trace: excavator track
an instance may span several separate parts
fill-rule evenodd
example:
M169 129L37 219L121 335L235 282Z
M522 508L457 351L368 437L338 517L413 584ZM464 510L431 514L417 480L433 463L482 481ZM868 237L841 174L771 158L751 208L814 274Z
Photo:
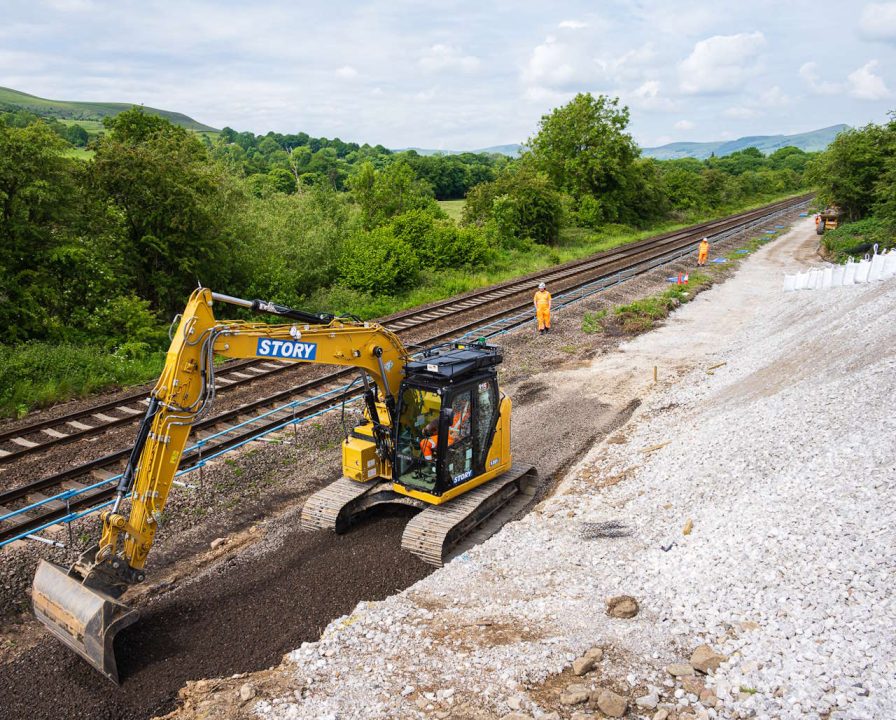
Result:
M348 478L342 477L309 497L302 508L301 517L301 527L306 530L326 529L337 532L343 531L348 523L345 511L350 505L367 493L371 492L377 484L376 482L362 483Z
M514 464L506 473L442 505L436 506L393 492L389 481L362 483L343 477L310 496L301 511L301 527L306 530L323 529L338 532L346 530L354 518L375 505L384 504L399 504L422 509L405 527L401 547L431 564L441 567L448 553L456 554L490 537L511 517L528 503L534 493L537 474L533 466Z
M429 563L441 567L451 551L458 553L485 540L493 534L508 520L528 503L534 493L537 473L532 465L514 464L506 473L442 505L428 506L408 523L402 537L402 548L414 554Z

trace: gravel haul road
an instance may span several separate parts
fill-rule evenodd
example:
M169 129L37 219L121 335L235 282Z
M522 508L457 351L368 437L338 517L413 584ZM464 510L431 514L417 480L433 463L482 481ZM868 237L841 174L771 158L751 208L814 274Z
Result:
M555 492L519 521L404 591L381 601L364 602L328 626L321 640L297 646L280 667L237 678L191 684L182 692L183 705L172 717L185 718L501 718L639 717L682 720L705 718L879 718L896 716L896 668L893 651L896 610L893 597L896 485L896 387L895 281L786 295L781 290L782 276L813 262L816 239L810 218L745 261L736 275L678 310L664 326L582 366L539 375L541 385L620 407L638 397L643 401L627 423L584 453Z

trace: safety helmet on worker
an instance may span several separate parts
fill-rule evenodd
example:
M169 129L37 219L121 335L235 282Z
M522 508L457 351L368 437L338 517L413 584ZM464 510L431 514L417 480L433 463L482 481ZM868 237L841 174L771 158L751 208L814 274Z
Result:
M539 291L540 290L544 290L546 286L544 282L540 282L538 286Z

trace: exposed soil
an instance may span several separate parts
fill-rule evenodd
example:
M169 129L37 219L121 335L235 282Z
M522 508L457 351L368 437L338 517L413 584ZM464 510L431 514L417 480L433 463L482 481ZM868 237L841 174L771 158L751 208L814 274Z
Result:
M259 670L279 662L283 653L316 638L329 621L351 611L359 601L386 597L430 573L432 569L398 547L406 516L377 516L342 536L298 531L298 511L305 496L333 476L338 466L339 415L333 412L298 433L298 446L254 444L253 449L205 469L202 485L193 491L177 491L169 504L170 517L151 557L151 584L136 601L143 618L119 636L118 660L123 682L118 690L50 637L33 633L34 621L8 626L14 636L42 638L36 646L26 641L0 664L0 718L145 718L173 710L178 691L187 680ZM535 463L544 482L538 500L551 490L554 481L598 439L611 434L632 412L638 403L592 381L559 386L552 371L582 367L590 357L615 349L621 339L581 333L581 314L662 290L666 276L691 265L685 260L620 285L588 301L557 313L552 334L539 337L526 330L497 339L506 351L500 376L503 390L515 400L513 438L515 459ZM26 605L24 590L38 556L64 558L36 544L0 553L0 599ZM242 535L211 556L207 549L210 538L229 535L258 522L257 540ZM95 532L95 518L77 527L76 533ZM729 266L711 268L717 280L732 272ZM744 237L727 240L726 247L740 247ZM4 577L4 565L17 567ZM184 478L199 485L195 475ZM292 441L291 430L282 437Z
M265 668L280 662L282 655L305 641L317 639L328 620L350 612L359 601L381 599L429 574L434 568L400 550L400 537L407 517L392 515L359 525L341 537L322 532L290 532L280 547L251 564L232 557L210 568L202 580L152 598L142 610L140 622L121 632L115 646L123 685L117 689L59 643L48 641L0 668L0 718L81 718L118 720L146 718L170 710L178 690L187 680Z

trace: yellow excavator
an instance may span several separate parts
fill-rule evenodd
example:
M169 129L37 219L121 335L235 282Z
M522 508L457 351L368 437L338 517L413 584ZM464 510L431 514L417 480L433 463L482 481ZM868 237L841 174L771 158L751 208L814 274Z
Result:
M119 600L128 588L145 580L145 565L193 424L209 409L214 399L216 356L330 364L358 368L364 384L364 411L360 422L342 442L343 477L309 497L302 510L301 523L305 529L328 528L340 533L370 507L388 502L420 509L405 528L401 545L430 563L441 565L446 552L485 537L532 498L536 476L533 466L513 465L510 447L511 400L499 392L496 367L503 360L500 348L482 343L466 344L451 343L411 356L395 334L378 324L324 314L317 315L257 300L250 301L197 289L177 322L161 377L151 392L148 408L111 508L101 513L101 537L69 569L41 560L31 589L35 616L57 637L113 682L119 682L113 647L114 635L137 620L137 612ZM215 320L212 308L216 301L278 316L290 322L278 324Z

